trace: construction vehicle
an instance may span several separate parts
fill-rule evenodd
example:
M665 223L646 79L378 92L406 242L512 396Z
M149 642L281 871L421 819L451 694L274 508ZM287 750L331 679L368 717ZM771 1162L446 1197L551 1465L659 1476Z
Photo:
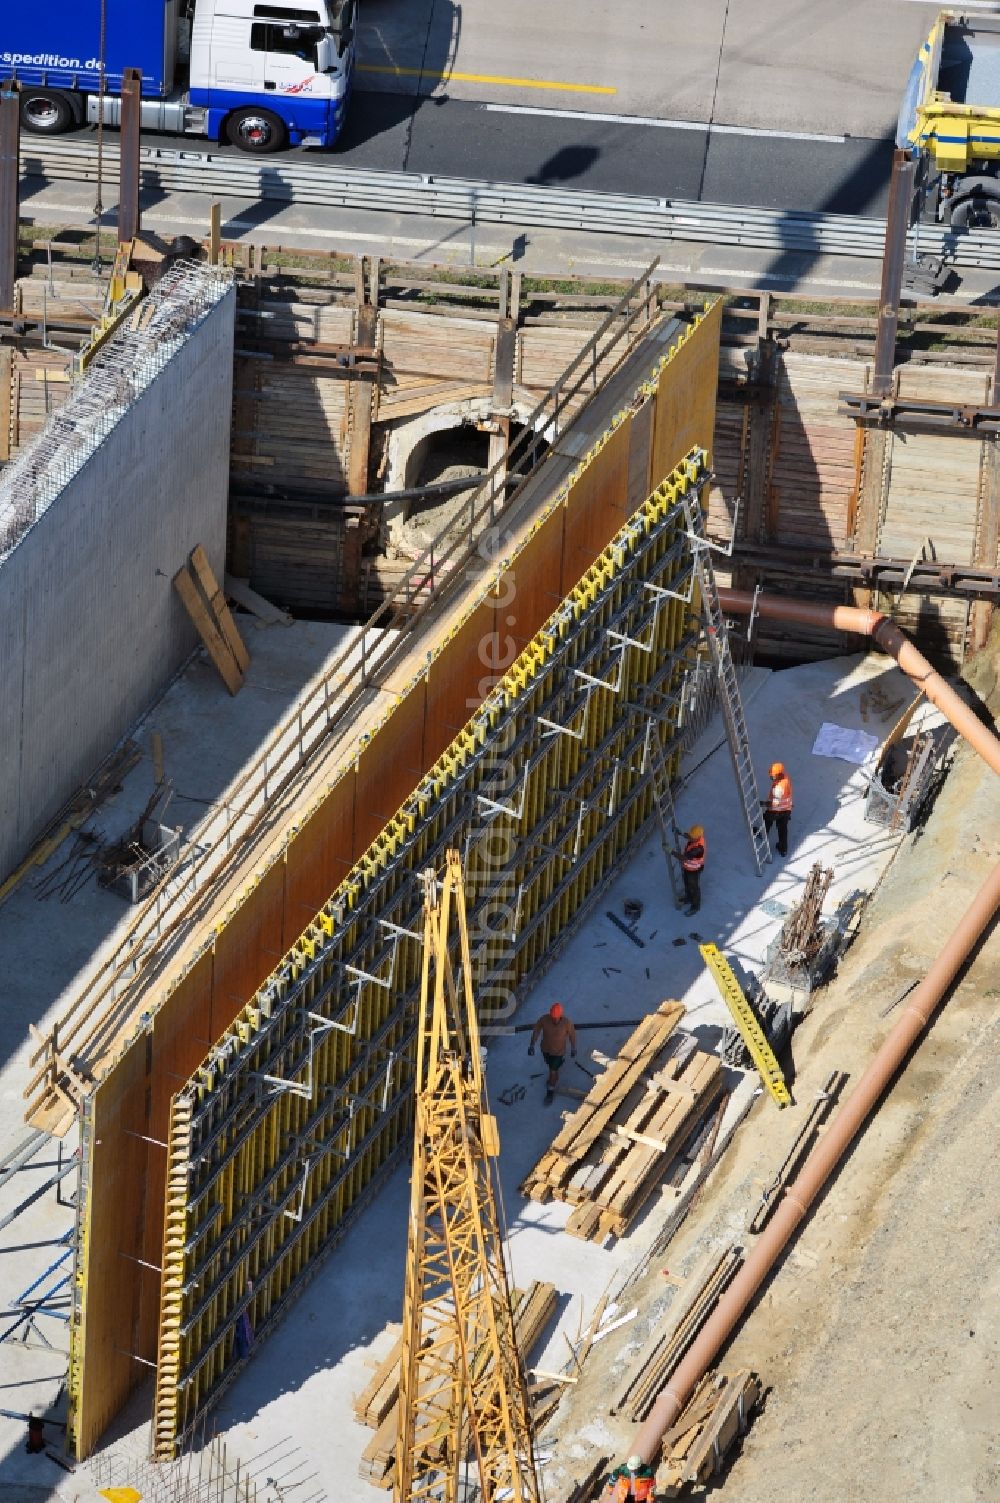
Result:
M267 0L101 0L49 0L41 6L29 0L5 0L0 11L0 81L15 78L20 85L20 119L25 130L50 137L94 121L118 126L125 69L141 70L140 125L150 130L208 137L259 155L290 145L333 146L343 126L353 77L357 0Z
M393 1503L457 1503L463 1496L466 1467L476 1472L481 1503L537 1503L541 1497L535 1463L526 1382L517 1343L494 1181L499 1142L496 1122L486 1104L461 866L458 852L450 849L440 883L432 870L424 873L424 937L415 1078L416 1112L400 1373L400 1415ZM457 977L451 954L457 948L459 961Z
M961 228L1000 227L1000 15L969 16L958 10L941 10L910 72L899 115L896 146L913 154L921 162L916 181L920 218Z

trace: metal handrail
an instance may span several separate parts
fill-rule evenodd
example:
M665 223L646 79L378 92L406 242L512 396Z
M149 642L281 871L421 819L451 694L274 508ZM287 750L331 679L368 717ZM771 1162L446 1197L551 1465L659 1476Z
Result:
M267 202L273 201L514 226L588 230L592 232L818 254L881 259L884 250L885 220L878 217L695 202L647 195L619 195L560 187L514 185L420 174L349 168L305 156L264 167L239 155L145 146L141 153L141 185L148 189L219 194ZM94 180L97 169L97 145L85 140L44 142L22 140L22 173L52 179ZM920 225L920 250L965 267L1000 270L1000 236L998 232ZM106 144L104 150L112 172L119 152Z
M176 871L160 881L110 954L92 974L28 1059L31 1066L41 1065L23 1091L27 1099L57 1076L60 1054L79 1056L119 1023L119 1003L124 1004L151 942L167 940L193 914L209 881L219 879L239 846L275 816L275 799L287 789L336 720L343 718L365 695L374 671L387 665L408 645L413 629L454 586L463 565L473 558L479 539L474 526L488 516L490 525L512 508L533 473L532 468L508 495L505 472L512 458L527 449L533 466L538 448L568 402L596 377L597 364L622 344L616 368L631 347L630 332L640 318L650 321L656 294L648 283L659 261L654 259L633 283L528 416L523 431L484 478L471 497L469 526L435 557L435 552L449 535L445 527L361 629L361 678L336 682L357 657L357 637L341 652L316 683L308 716L304 704L273 733L265 747L228 795L218 832L210 832L217 815L194 830L179 892ZM373 627L382 633L375 655L367 650L367 636ZM269 759L274 754L283 770L272 785ZM95 1010L110 999L111 1004L80 1037ZM572 385L570 379L586 361L590 369ZM436 576L434 567L453 561L455 566ZM331 698L333 687L346 691L346 697ZM294 754L291 766L283 765L291 750ZM163 922L179 901L181 909ZM419 576L420 591L409 588ZM318 734L306 741L306 736L318 726ZM418 592L421 604L412 606Z

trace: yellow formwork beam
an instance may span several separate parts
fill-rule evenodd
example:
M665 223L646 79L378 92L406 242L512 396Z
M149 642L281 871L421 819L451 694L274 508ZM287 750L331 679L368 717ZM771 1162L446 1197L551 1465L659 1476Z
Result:
M698 946L704 962L715 980L721 995L743 1039L765 1087L779 1107L790 1105L792 1100L779 1063L756 1016L727 960L714 944L703 944Z
M531 971L649 818L653 803L637 757L627 755L637 733L621 706L635 696L681 639L688 623L681 601L657 606L628 573L641 547L644 572L668 560L667 578L675 578L682 555L683 519L676 499L705 473L705 455L699 452L654 492L592 565L373 843L198 1072L191 1096L196 1115L262 1035L282 1026L292 1039L291 1017L311 1014L331 983L342 1005L339 1022L322 1033L307 1061L301 1027L286 1055L287 1081L270 1083L248 1130L247 1111L232 1113L206 1155L204 1142L191 1138L190 1186L197 1202L189 1221L197 1228L205 1199L219 1208L201 1236L187 1235L182 1270L165 1272L161 1328L164 1379L158 1391L155 1427L157 1454L165 1457L233 1367L236 1327L253 1331L266 1324L293 1280L389 1160L410 1120L405 1088L405 1050L413 1025L394 1011L419 979L419 944L398 934L378 961L374 942L353 955L339 914L363 908L365 890L387 884L408 898L401 871L414 872L445 836L451 811L467 786L491 787L485 759L511 756L513 776L492 801L507 810L485 822L467 851L470 892L492 872L489 842L537 842L542 854L532 869L529 855L521 892L506 894L515 927L529 938L510 957L515 981ZM555 731L539 740L537 724L555 684L565 680L580 691ZM350 1120L343 1125L317 1107L317 1092L350 1078ZM486 972L510 942L510 927L474 933L475 958ZM615 648L606 632L624 609L638 619L636 644ZM245 1207L263 1192L271 1220L258 1232ZM367 1059L359 1053L383 1032L383 1046ZM344 963L355 968L351 986L342 985ZM175 1217L169 1231L173 1252L180 1244ZM682 670L674 666L664 683L671 688ZM584 691L582 673L601 681ZM390 1113L386 1103L401 1097L405 1103ZM575 637L562 625L574 620ZM289 1158L289 1142L302 1146Z

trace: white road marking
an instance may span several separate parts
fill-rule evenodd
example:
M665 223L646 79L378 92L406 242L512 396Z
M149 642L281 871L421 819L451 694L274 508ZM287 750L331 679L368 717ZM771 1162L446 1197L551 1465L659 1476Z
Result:
M504 113L660 128L760 137L842 144L849 138L845 135L747 127L686 120L638 116L598 111L593 112L488 103L480 107L487 111Z

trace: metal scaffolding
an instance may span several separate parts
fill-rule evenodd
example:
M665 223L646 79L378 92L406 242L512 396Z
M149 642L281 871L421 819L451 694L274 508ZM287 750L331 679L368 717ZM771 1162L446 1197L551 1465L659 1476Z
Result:
M642 505L526 648L174 1100L170 1124L154 1445L157 1456L173 1456L266 1329L280 1316L291 1290L309 1276L397 1160L412 1114L415 1017L420 984L421 869L442 862L449 846L462 852L469 906L473 973L483 1032L506 1031L520 988L539 973L654 815L653 767L647 753L651 722L662 738L667 772L676 778L689 712L688 687L697 658L700 628L686 513L708 478L707 456L696 449Z

